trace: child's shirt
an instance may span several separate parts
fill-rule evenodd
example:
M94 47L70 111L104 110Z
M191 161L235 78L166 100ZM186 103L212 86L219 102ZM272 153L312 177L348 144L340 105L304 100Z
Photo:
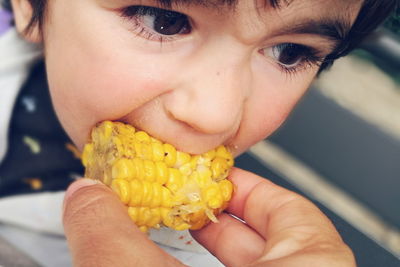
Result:
M31 66L41 55L41 50L36 46L27 43L21 40L14 28L0 36L0 119L0 162L4 159L8 146L8 134L11 117L15 101L21 88L27 77Z
M25 193L66 190L64 189L77 177L83 176L83 168L80 162L78 151L71 142L63 130L54 112L47 86L44 63L40 62L34 66L27 80L21 89L16 99L11 118L8 136L8 149L0 166L0 178L1 176L0 197Z

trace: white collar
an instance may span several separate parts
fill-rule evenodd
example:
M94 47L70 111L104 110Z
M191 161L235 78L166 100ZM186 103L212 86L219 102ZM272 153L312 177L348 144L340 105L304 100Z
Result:
M37 61L42 55L42 49L38 46L24 41L17 32L15 28L12 28L2 35L0 39L0 119L0 162L2 161L7 151L8 129L15 101L19 91L28 76L31 65Z

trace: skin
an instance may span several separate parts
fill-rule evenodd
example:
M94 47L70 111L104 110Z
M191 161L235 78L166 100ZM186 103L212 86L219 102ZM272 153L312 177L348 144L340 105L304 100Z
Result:
M221 7L217 9L205 6L185 5L173 6L173 10L189 15L194 26L191 33L179 35L159 43L157 38L147 39L138 32L137 23L119 16L119 10L130 5L155 5L155 1L97 0L64 1L54 0L49 3L42 35L37 27L24 36L28 41L43 43L50 92L57 115L65 130L80 149L86 142L91 128L98 122L105 120L119 120L130 124L189 153L202 153L222 144L228 145L236 156L253 144L269 135L280 125L309 86L318 71L318 65L307 65L290 74L284 71L271 53L271 47L283 43L296 43L313 47L322 55L329 55L335 44L325 37L316 34L280 33L284 28L307 19L340 18L352 23L360 9L361 1L324 1L318 0L296 1L277 10L267 6L261 7L259 1L240 1L235 8ZM341 240L335 229L319 210L306 200L259 177L241 170L235 170L230 178L239 188L227 211L246 221L246 225L227 215L221 215L221 224L213 224L193 234L202 244L227 265L259 264L268 262L272 266L289 266L303 262L308 266L353 266L354 262L351 252ZM137 262L139 266L158 266L167 257L172 264L178 264L154 245L131 224L123 207L109 191L100 185L88 186L78 190L85 182L79 181L67 195L64 217L65 229L75 263L84 266L94 262L109 261L121 266L128 262ZM21 33L26 26L32 13L28 0L12 0L16 25ZM240 244L231 244L228 237L233 233L242 237ZM112 221L105 215L113 213ZM147 260L141 255L152 255ZM262 199L271 199L266 204ZM118 242L112 240L119 236Z

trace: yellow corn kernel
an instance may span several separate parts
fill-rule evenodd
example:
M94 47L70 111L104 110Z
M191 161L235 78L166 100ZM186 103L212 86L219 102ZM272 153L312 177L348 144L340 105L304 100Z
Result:
M162 220L160 208L151 208L150 210L151 214L151 218L149 220L147 224L150 227L158 227Z
M91 143L84 145L84 149L82 155L82 164L85 166L87 166L92 163L89 163L88 160L92 159L87 155L92 155L94 153L93 149L94 145Z
M153 183L152 186L153 195L152 199L150 203L150 207L153 208L161 207L163 199L163 193L162 188L159 184L155 183Z
M165 163L166 163L168 167L173 167L175 165L176 159L176 150L172 145L168 144L164 144L163 149L164 147Z
M135 128L125 124L121 122L115 122L112 124L114 124L118 127L113 127L113 129L118 131L119 135L124 136L134 136L135 134Z
M152 184L146 181L143 181L141 190L143 191L143 196L142 201L140 206L145 207L150 206L151 201L153 196L153 191Z
M145 180L152 182L154 182L156 179L157 172L156 170L156 166L154 162L150 160L144 160L143 164L144 170L144 176Z
M149 228L146 226L140 226L139 228L142 232L147 233Z
M223 180L219 182L220 188L222 195L223 198L226 202L230 200L233 192L233 184L228 180Z
M191 160L191 156L187 153L178 151L176 153L176 157L175 168L178 168L187 163Z
M147 224L151 219L152 214L151 213L150 209L147 207L139 207L138 210L138 217L137 224L140 226L146 226Z
M156 169L157 175L156 173L157 182L160 184L165 185L168 180L169 174L167 165L163 162L156 162Z
M228 151L225 146L219 146L218 148L217 146L216 153L215 157L216 156L224 158L229 159L232 157L230 153Z
M135 137L139 142L146 143L150 143L151 141L150 137L146 132L142 131L139 131L135 133Z
M193 172L194 168L192 168L192 166L190 162L189 162L179 167L179 171L183 174L181 175L188 176Z
M152 143L156 143L161 144L163 143L159 140L151 136L150 135L150 139Z
M165 187L162 187L162 207L171 208L173 205L173 201L171 191Z
M133 162L130 160L126 158L121 158L117 160L116 161L112 167L112 178L115 179L130 179L135 177L134 168Z
M215 155L216 157L216 152L213 148L213 150L211 150L207 152L202 154L202 156L203 158L211 160L214 159Z
M162 223L166 226L172 228L173 228L173 218L171 212L171 210L166 208L161 208Z
M203 166L199 166L197 169L198 175L199 175L198 180L198 182L204 186L211 183L212 172L210 168L207 168Z
M186 230L190 228L191 226L190 224L186 223L178 223L174 228L175 230L180 231Z
M170 168L168 169L169 173L169 176L168 181L166 185L166 187L172 191L173 192L177 192L183 185L183 181L182 174L178 169Z
M152 159L152 149L150 145L145 143L138 143L138 142L134 144L135 152L136 152L136 156L142 159Z
M211 164L211 169L214 179L225 179L222 177L226 177L226 172L228 172L230 168L227 163L226 159L225 159L221 157L217 157L215 158L214 158Z
M215 209L223 205L223 198L219 187L218 184L213 184L210 186L205 188L203 192L203 198L204 200L210 208Z
M219 146L216 150L216 156L225 159L228 166L231 167L233 166L234 162L234 160L231 154L226 148L225 146Z
M201 156L199 155L195 155L191 157L190 163L189 163L191 168L194 169L200 164L202 164L199 161Z
M146 231L150 228L158 228L162 225L178 230L191 229L199 229L210 221L217 222L217 216L228 204L233 192L233 185L227 178L230 168L233 164L233 157L223 145L200 155L193 155L177 150L170 144L164 143L142 131L136 131L132 126L117 122L106 121L97 125L92 131L90 143L86 144L82 156L82 161L85 167L85 176L90 178L97 179L110 186L116 193L124 204L128 206L128 213L132 220L142 231Z
M135 175L133 178L140 179L144 179L144 172L145 174L143 160L139 158L134 158L133 157L132 162L134 166L133 173L134 171Z
M129 205L131 207L135 207L139 206L142 202L143 194L142 186L142 182L139 180L132 180L130 183L130 189L131 193Z
M114 128L115 123L114 125L111 121L105 121L103 124L103 131L99 132L96 132L101 134L100 139L99 137L100 141L101 141L109 139L112 135ZM118 125L117 123L116 125Z
M151 145L152 149L153 159L155 162L163 162L164 158L164 150L163 146L161 142L152 142Z
M129 207L128 210L128 214L134 223L137 223L139 215L139 211L137 207Z
M130 193L130 185L128 181L124 179L113 179L111 187L119 196L121 201L125 204L128 204L130 199L129 199L131 194Z

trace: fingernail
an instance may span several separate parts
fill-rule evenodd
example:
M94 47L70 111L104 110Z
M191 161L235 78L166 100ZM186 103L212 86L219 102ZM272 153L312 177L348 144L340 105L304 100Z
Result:
M85 178L81 178L83 179L79 179L70 185L67 190L64 197L63 207L65 207L65 205L74 193L80 189L84 187L90 186L92 185L99 184L99 182L97 180Z

